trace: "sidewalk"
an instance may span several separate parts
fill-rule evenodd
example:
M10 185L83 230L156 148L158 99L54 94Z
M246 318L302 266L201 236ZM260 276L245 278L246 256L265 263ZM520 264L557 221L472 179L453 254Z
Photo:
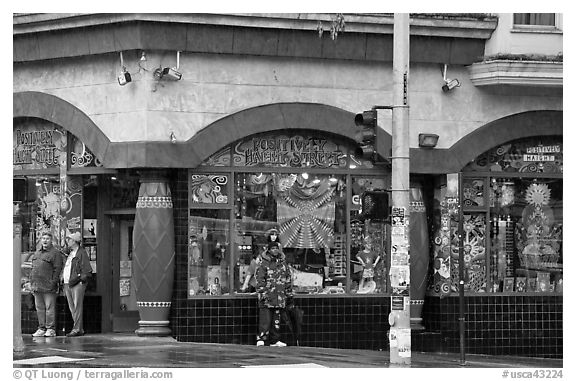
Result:
M80 337L33 338L29 335L23 335L25 346L24 352L13 352L13 367L86 368L131 368L135 367L158 368L231 368L277 366L295 367L362 368L381 368L396 367L389 363L389 353L376 351L304 347L263 347L229 344L181 343L172 338L145 338L130 334L92 334ZM444 354L412 352L411 368L563 368L563 360L474 355L466 355L466 365L460 366L459 354Z

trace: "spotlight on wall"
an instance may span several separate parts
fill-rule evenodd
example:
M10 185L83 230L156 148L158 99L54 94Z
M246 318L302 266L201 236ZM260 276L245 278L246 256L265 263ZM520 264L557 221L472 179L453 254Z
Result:
M426 133L420 133L418 138L419 140L419 147L426 148L434 148L437 144L439 137L439 135Z
M448 80L442 87L443 92L447 92L451 90L456 87L460 87L461 84L460 83L457 78L452 80Z
M180 80L182 76L183 75L174 68L173 68L166 67L162 69L162 78L165 78L171 80Z
M171 80L179 80L182 78L182 74L178 71L179 67L180 53L180 51L177 51L177 60L176 67L170 68L171 67L166 67L162 69L160 78L165 78Z
M124 64L122 52L120 52L121 72L117 79L118 79L118 81L119 85L123 86L128 83L131 82L131 75L127 70Z
M447 92L455 88L456 87L460 87L460 83L458 79L448 79L447 76L447 66L445 63L443 70L443 75L444 85L442 86L442 90L443 92Z

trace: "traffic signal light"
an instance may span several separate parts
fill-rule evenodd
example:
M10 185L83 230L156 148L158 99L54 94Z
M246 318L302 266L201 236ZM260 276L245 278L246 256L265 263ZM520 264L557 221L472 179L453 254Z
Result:
M358 144L359 142L359 146L355 152L355 156L368 160L373 160L376 158L377 150L376 151L377 143L377 112L375 108L358 114L355 117L355 125L361 129L355 133L355 139Z
M360 219L382 220L386 220L389 215L389 196L388 192L384 191L366 191L361 195L362 205L362 211Z

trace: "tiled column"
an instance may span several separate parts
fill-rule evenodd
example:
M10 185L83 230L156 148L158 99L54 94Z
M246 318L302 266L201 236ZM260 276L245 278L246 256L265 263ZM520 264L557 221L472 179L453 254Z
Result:
M427 276L429 264L429 247L428 228L426 215L426 211L422 194L422 188L410 188L410 293L410 320L412 329L424 329L422 322L422 312L427 284Z
M134 248L133 256L134 284L138 308L140 315L139 327L136 331L137 336L166 336L171 334L168 317L170 309L173 284L175 250L174 235L173 207L170 189L165 178L157 171L147 171L141 173L141 182L136 210L133 236Z

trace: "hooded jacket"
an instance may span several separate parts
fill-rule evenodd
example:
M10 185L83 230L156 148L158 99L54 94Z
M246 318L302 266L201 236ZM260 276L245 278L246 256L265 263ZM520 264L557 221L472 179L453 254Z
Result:
M34 253L31 259L32 268L30 274L30 283L32 292L57 293L61 273L63 266L62 254L55 247L51 247L46 250L42 248Z
M293 298L292 277L290 269L285 260L285 255L279 251L278 256L273 256L268 252L262 254L262 263L258 268L256 274L257 286L257 290L259 297L259 304L261 307L276 308L284 308L291 303Z

